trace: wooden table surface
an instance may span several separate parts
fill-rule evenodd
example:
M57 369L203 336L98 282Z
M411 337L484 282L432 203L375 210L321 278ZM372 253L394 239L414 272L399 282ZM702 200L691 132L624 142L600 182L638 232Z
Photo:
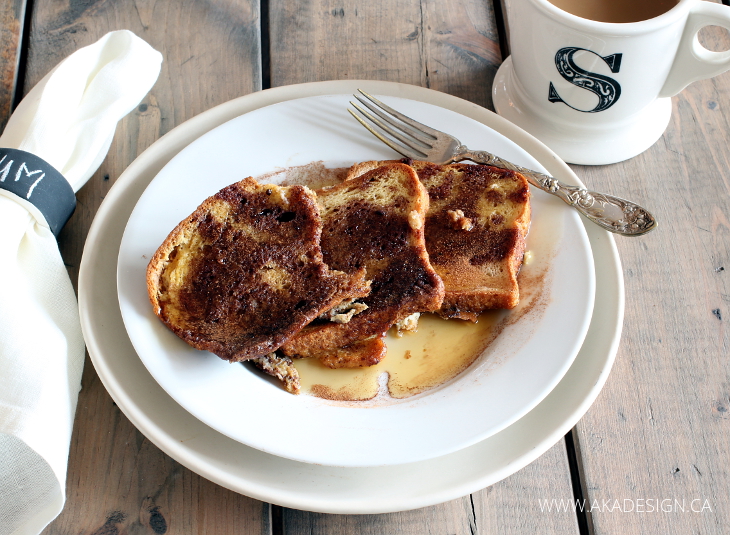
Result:
M631 198L655 211L661 228L640 239L617 238L625 282L626 305L622 339L613 370L598 399L569 435L528 466L493 486L450 502L412 511L379 515L332 515L299 511L263 503L217 486L172 460L135 429L106 392L90 361L86 362L70 453L66 507L44 534L331 534L364 533L505 534L509 533L682 534L730 533L730 374L729 361L730 276L730 73L691 85L673 100L674 114L665 135L646 152L626 162L606 166L573 168L589 187ZM130 29L164 54L159 80L137 109L120 122L107 159L78 195L78 210L60 236L59 244L74 284L88 228L104 196L125 168L154 141L181 123L222 102L263 89L305 82L340 79L380 79L429 87L491 108L491 81L509 46L500 20L501 8L490 0L314 0L3 0L0 4L1 46L0 127L4 125L15 103L61 59L112 30ZM584 497L593 511L543 511L540 500L567 500ZM703 31L702 41L715 51L730 48L727 32L713 27ZM670 500L669 508L649 507Z

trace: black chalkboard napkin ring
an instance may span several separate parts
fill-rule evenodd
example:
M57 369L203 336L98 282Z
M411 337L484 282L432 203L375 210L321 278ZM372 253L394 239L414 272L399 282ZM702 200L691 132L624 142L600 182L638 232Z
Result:
M0 148L0 193L23 205L35 218L39 224L47 226L56 237L76 208L76 197L72 187L59 171L36 155L18 149L6 148Z

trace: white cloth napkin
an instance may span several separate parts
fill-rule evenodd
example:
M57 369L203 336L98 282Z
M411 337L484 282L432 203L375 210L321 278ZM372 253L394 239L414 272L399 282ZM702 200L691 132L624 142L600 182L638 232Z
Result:
M45 221L39 222L16 196L8 193L0 196L0 535L39 533L63 509L69 447L84 358L84 347L75 295L55 239ZM106 35L93 45L80 49L62 62L32 89L16 109L0 139L0 147L20 149L35 154L60 171L77 192L97 169L108 152L118 121L135 107L155 83L160 71L162 55L129 31L116 31Z

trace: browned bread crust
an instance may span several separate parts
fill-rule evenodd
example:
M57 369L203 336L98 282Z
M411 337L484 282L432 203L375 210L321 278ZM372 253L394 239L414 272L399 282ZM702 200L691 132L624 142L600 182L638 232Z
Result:
M348 346L323 351L317 357L321 363L330 368L355 368L372 366L379 363L387 354L387 348L383 336L376 335L369 338L355 342Z
M253 178L247 178L222 190L205 201L172 231L151 259L147 271L147 289L155 314L177 335L195 348L211 351L227 361L241 361L269 354L324 311L345 299L368 295L369 289L363 270L346 273L330 270L323 260L320 246L321 220L315 194L303 186L260 185Z
M281 349L286 355L302 357L318 357L340 349L337 359L328 359L328 365L343 367L376 364L385 353L366 355L362 345L355 350L349 347L372 337L382 337L393 324L416 312L434 311L440 307L444 294L443 283L431 266L425 244L423 224L428 208L428 195L410 166L391 162L345 182L317 192L323 220L322 246L325 262L334 269L352 273L364 268L372 285L372 292L361 300L368 308L351 318L348 323L338 324L329 322L308 326L283 345ZM367 348L383 347L372 343ZM348 361L347 354L356 355Z
M490 166L465 164L437 165L427 162L409 160L429 194L430 206L425 225L426 245L431 263L444 282L447 294L438 313L443 317L476 320L479 314L490 309L513 308L520 302L517 275L522 263L531 214L529 186L525 177L518 173ZM387 162L363 162L353 167L348 174L348 180Z

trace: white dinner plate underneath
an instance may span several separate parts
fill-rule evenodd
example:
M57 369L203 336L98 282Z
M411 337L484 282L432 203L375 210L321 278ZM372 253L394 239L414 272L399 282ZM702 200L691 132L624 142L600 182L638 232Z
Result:
M286 101L244 114L206 133L179 153L162 169L143 193L128 221L119 252L118 289L122 317L135 350L156 381L185 409L211 427L240 442L269 453L299 461L338 466L374 466L400 464L442 456L471 445L507 427L539 403L562 378L580 348L591 319L594 295L594 270L590 246L580 217L557 198L540 192L532 196L532 223L526 246L532 258L519 276L543 281L539 307L525 299L522 308L509 313L513 320L466 371L439 387L401 400L383 394L366 402L338 402L307 395L294 396L247 367L231 364L210 353L191 348L162 324L154 314L148 298L145 278L147 263L166 236L208 196L247 176L269 175L273 183L283 178L270 175L281 168L323 162L330 168L346 168L356 162L399 157L358 124L347 111L350 94L309 97ZM452 111L415 100L383 96L389 105L416 119L457 135L467 146L486 148L520 165L541 170L539 163L520 147L482 123Z
M117 260L123 229L139 197L157 173L179 151L206 132L232 118L264 106L306 96L348 93L359 87L371 93L401 97L429 103L452 110L486 124L524 148L553 175L568 183L581 184L567 166L535 139L494 114L469 102L427 89L400 84L365 81L340 81L291 86L260 92L225 103L189 121L167 134L130 165L107 195L89 232L79 277L79 301L85 338L96 371L120 409L158 447L192 470L221 485L254 498L292 508L333 513L379 513L413 509L453 499L493 484L530 463L557 442L590 407L608 376L619 343L624 303L622 274L613 236L589 223L586 229L595 262L596 289L594 313L583 346L559 384L530 412L505 429L469 447L444 456L424 461L385 467L363 468L322 466L289 460L241 444L210 428L177 404L156 382L137 356L126 332L118 305L116 282Z

